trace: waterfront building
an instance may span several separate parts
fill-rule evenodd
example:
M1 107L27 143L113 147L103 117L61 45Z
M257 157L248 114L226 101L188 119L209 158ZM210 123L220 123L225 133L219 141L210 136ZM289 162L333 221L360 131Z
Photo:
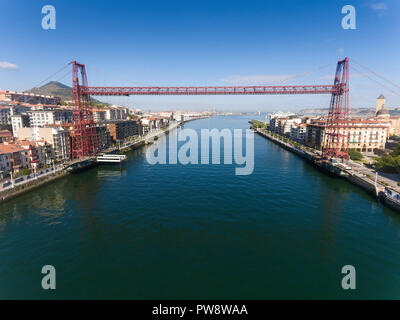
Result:
M123 140L130 137L137 136L139 135L141 131L140 127L141 125L139 120L125 120L123 121L117 121L107 122L108 131L110 132L110 135L113 141L117 142L115 141Z
M24 128L19 128L18 133L19 140L43 141L51 145L52 149L52 158L56 161L62 161L71 159L71 141L70 136L68 130L64 129L60 126L50 126L43 128L34 127Z
M182 111L176 111L174 112L173 113L173 119L176 121L181 122L179 121L184 121L184 115Z
M149 131L151 131L160 127L160 119L159 119L156 117L145 117L140 119L141 124L145 125L147 126Z
M316 123L313 123L307 124L306 131L305 140L305 144L310 147L320 150L321 150L322 146L322 142L324 139L324 134L325 124L327 123L314 122Z
M98 123L106 121L125 120L127 119L129 114L127 109L123 107L111 106L113 107L109 107L102 109L94 109L92 110L93 114L93 118L94 122Z
M293 116L289 117L283 117L285 118L275 117L271 118L270 121L269 126L270 130L282 135L286 135L289 136L291 132L291 127L292 127L294 123L301 123L302 119L297 116Z
M146 134L150 131L149 126L148 124L143 123L142 122L140 127L141 129L141 135L145 135Z
M159 115L160 117L165 119L172 120L173 118L173 112L160 112Z
M108 130L107 125L97 125L96 128L97 139L99 148L99 150L104 150L110 147L112 143L112 141L110 133Z
M126 108L113 105L113 106L105 108L104 110L105 112L105 120L109 121L120 120L126 120L128 117L129 110Z
M31 169L35 169L42 165L45 158L44 157L45 153L44 152L45 148L43 144L32 141L26 140L8 142L0 144L0 176L4 177L7 173L11 171L17 173L22 169L26 168Z
M18 131L20 128L29 127L30 127L30 116L27 114L15 114L11 116L11 121L13 136L17 138L18 138Z
M372 152L376 153L384 150L391 122L379 120L364 120L360 118L352 118L349 122L349 126L342 132L348 134L349 148L362 152ZM320 151L327 142L327 137L325 128L326 124L326 120L320 120L307 125L305 144Z
M289 117L284 121L280 123L281 127L280 130L281 134L286 135L290 135L292 126L296 123L301 123L301 118L297 117Z
M2 143L0 146L0 171L3 178L7 173L11 171L16 172L23 168L29 168L30 164L29 163L28 151L23 147L19 145L15 144Z
M183 121L191 120L200 118L204 116L202 113L194 112L185 112L187 113L183 113Z
M94 122L99 123L103 122L107 120L107 111L102 109L94 109L92 110L93 114L93 118Z
M294 116L297 116L294 113L290 112L275 112L277 113L269 114L267 115L265 119L265 123L269 126L272 119L281 118L286 118Z
M36 169L41 165L44 163L45 155L43 151L43 145L40 144L32 141L26 140L20 140L15 143L15 144L20 146L26 150L25 155L27 158L29 162L29 166L26 167L33 169Z
M348 131L349 139L349 148L355 149L362 152L377 152L378 150L383 151L385 148L386 141L389 134L390 126L390 122L384 121L355 119L350 122L350 127Z
M294 122L292 126L291 125L290 138L293 140L303 144L305 143L307 128L307 124L303 123L298 123Z
M61 103L61 98L52 96L38 95L32 93L8 91L9 90L4 90L0 91L0 101L20 103L41 104L56 105L60 105Z

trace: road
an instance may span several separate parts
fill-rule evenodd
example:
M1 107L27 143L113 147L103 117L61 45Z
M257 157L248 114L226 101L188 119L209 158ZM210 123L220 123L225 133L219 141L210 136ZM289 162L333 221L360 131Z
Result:
M375 180L376 172L375 170L365 167L364 165L351 160L349 160L348 165L353 168L351 169L354 171L364 176L370 175L368 176L372 179L370 180ZM383 173L378 172L378 176L377 180L379 184L379 182L383 182L385 183L397 192L400 192L400 188L397 184L400 180L399 178L396 179L390 178Z

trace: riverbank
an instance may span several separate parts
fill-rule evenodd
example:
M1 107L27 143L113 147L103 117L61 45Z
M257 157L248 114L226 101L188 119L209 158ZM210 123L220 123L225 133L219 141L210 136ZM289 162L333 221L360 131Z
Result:
M18 184L13 187L5 190L0 191L0 203L5 201L16 197L20 195L33 190L41 186L46 185L66 176L70 174L64 170L60 170L43 177L38 177L37 179L33 179L22 184Z
M260 135L278 144L284 148L294 153L308 161L316 167L324 172L337 177L346 179L353 184L358 186L375 198L379 202L400 213L400 196L397 192L397 190L389 189L386 184L377 179L376 181L372 180L373 172L369 174L362 173L357 171L350 161L349 166L339 163L333 163L327 160L322 159L321 154L318 150L313 150L301 145L296 146L292 143L283 141L283 137L278 138L266 129L251 127L254 131Z

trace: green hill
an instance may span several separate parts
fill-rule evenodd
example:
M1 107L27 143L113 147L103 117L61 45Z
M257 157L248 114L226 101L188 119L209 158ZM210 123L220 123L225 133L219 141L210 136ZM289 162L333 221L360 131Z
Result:
M72 100L72 88L66 85L56 81L52 81L38 88L34 88L28 91L28 92L41 95L47 95L59 97L64 101L68 101ZM93 98L91 98L93 103L98 104L107 104Z

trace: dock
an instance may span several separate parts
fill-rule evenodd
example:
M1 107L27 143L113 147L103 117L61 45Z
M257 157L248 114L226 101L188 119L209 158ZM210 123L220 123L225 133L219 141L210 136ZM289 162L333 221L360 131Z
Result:
M97 157L96 160L99 164L100 162L107 163L120 163L126 160L128 156L124 155L105 154L104 154Z

